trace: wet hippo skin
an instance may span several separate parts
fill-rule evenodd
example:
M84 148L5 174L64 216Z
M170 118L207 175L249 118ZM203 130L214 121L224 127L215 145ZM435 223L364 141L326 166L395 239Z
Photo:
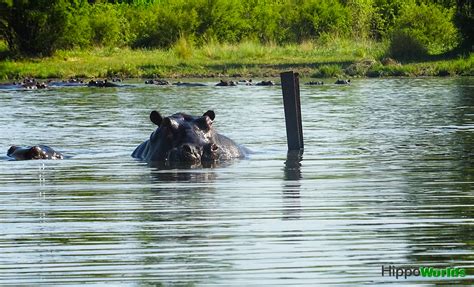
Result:
M201 165L205 166L231 159L245 157L248 151L245 147L237 144L229 138L218 133L213 127L213 122L215 118L215 111L209 110L201 116L194 116L183 113L177 113L163 118L159 112L153 110L150 114L150 119L157 127L148 140L139 145L132 154L132 157L151 163L163 163L168 166L172 166L176 164L186 164L192 166Z
M37 145L33 146L29 146L25 147L19 146L11 146L8 151L7 156L15 160L20 160L43 159L63 159L63 155L49 147L44 145Z

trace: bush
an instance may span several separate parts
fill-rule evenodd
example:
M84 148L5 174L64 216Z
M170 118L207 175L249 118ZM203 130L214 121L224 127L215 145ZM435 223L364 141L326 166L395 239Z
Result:
M282 4L276 2L262 3L262 1L252 0L244 0L243 5L244 7L243 16L251 27L248 32L248 38L259 40L260 42L269 43L277 42L282 36L280 23L282 20ZM249 10L245 10L246 7Z
M167 3L159 3L150 8L155 13L147 16L151 17L146 21L147 24L131 46L135 47L158 48L169 48L182 36L186 37L193 35L199 22L198 21L198 14L195 5L196 1L188 2L182 0L178 0Z
M392 39L390 50L393 57L399 58L442 53L456 46L459 40L456 30L451 20L456 11L456 23L463 33L464 44L469 48L472 41L472 17L470 1L456 1L457 9L453 8L455 1L427 0L212 0L89 0L0 0L0 39L7 41L10 51L30 55L51 55L56 49L85 48L95 45L112 47L121 46L168 49L176 45L175 49L187 50L186 42L176 43L181 38L192 41L198 47L212 41L225 44L245 41L265 43L291 44L315 41L323 42L328 38L367 40L372 37L378 40ZM446 7L441 6L435 3L443 3Z
M17 0L9 4L3 1L0 5L0 32L7 41L10 51L26 55L37 56L42 56L51 55L58 47L59 39L64 35L68 17L67 10L69 3L64 0L57 0L53 1L45 0L37 0L33 1L25 0Z
M220 42L235 43L239 41L246 36L248 30L250 30L250 26L247 20L243 19L243 6L240 0L202 0L198 1L194 1L196 5L194 9L198 14L198 24L196 28L196 36L201 38L205 41L214 38Z
M183 36L181 36L174 45L173 47L173 51L179 58L184 59L188 59L192 57L194 48L193 45L193 41Z
M459 31L462 36L462 44L467 51L472 51L472 47L474 40L474 19L473 6L472 1L468 0L461 0L457 2L457 7L455 17L455 21L457 28L458 26Z
M101 46L113 46L122 45L127 42L127 23L126 18L121 15L119 11L118 5L114 5L106 3L102 4L98 4L92 5L89 14L92 42L93 44Z
M371 36L375 39L380 40L389 38L391 34L396 21L399 16L405 0L374 0L374 14L372 19L371 30Z
M390 46L390 56L400 59L406 59L415 58L427 53L432 54L440 54L456 47L458 43L458 36L457 31L452 21L454 10L444 8L436 4L426 4L422 3L418 6L415 2L411 2L403 7L400 17L397 19Z
M91 42L92 35L92 31L89 19L90 7L86 2L82 2L67 7L67 18L64 29L66 31L59 38L56 46L60 49L69 49L78 47L83 48L90 46Z
M408 31L402 31L398 30L393 33L392 38L390 42L388 54L392 57L396 59L405 60L410 60L423 58L428 55L428 50L426 46L413 34Z
M341 5L339 1L333 0L309 0L302 3L296 3L288 2L287 6L282 9L282 30L285 31L285 36L281 38L279 42L290 43L300 43L304 41L316 38L325 33L336 34L342 36L347 35L349 30L348 20L349 16L348 9Z
M375 13L373 0L348 0L347 3L350 13L350 18L352 34L352 38L360 40L369 38L371 31L372 20L373 20Z

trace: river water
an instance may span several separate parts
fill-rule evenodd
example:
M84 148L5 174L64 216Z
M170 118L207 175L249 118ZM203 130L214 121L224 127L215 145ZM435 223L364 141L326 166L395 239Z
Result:
M249 286L256 285L302 286L329 285L352 286L370 284L433 286L447 284L473 284L474 278L474 78L430 78L426 79L357 79L349 86L301 86L301 95L305 148L303 155L287 154L281 87L214 87L210 81L206 87L159 87L138 83L122 88L61 88L31 91L0 90L0 148L5 155L10 145L48 144L68 157L60 161L8 161L4 155L0 160L0 285L101 285L105 283L124 286L187 285ZM149 136L154 127L147 117L153 108L166 115L178 112L201 114L211 108L216 111L215 128L253 151L249 158L214 168L196 169L157 170L129 157L135 147ZM407 279L382 274L382 267L392 266L464 267L467 277L431 278L412 276Z

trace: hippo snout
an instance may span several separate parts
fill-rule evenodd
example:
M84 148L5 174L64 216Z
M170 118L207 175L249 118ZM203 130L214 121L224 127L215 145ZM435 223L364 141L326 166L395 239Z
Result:
M173 162L178 162L197 163L201 161L202 151L202 149L196 146L189 144L182 144L182 145L178 147L171 150L168 155L167 160Z
M218 160L219 159L218 152L219 148L216 144L212 143L209 144L205 146L204 145L203 151L202 158L201 156L203 162L213 162Z
M184 162L198 162L201 160L201 156L202 152L201 151L198 147L186 144L183 144L181 147L181 156Z

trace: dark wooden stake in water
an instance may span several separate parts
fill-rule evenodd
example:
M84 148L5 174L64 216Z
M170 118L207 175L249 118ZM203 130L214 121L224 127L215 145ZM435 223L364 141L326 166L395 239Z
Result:
M283 96L285 115L286 127L288 150L303 150L304 146L303 141L303 136L301 112L300 98L299 81L299 77L298 73L291 72L284 72L280 74Z

